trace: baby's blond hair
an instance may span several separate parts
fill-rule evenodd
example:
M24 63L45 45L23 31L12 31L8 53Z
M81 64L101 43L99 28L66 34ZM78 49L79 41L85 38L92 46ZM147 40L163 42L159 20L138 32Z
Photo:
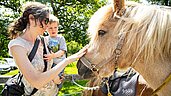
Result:
M57 22L58 26L59 24L59 19L55 16L52 14L50 14L49 17L49 24L54 23L52 22Z

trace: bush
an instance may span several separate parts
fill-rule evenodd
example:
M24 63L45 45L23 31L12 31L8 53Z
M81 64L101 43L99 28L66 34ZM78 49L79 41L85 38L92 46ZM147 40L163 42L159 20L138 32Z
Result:
M78 44L80 43L73 41L69 41L71 42L67 42L67 47L68 53L67 51L68 55L69 56L77 52L83 47L82 44Z

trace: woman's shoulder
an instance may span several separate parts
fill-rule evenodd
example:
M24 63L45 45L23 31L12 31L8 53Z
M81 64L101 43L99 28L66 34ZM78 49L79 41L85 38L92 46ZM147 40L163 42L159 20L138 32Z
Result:
M22 37L18 37L16 38L11 40L8 45L9 52L10 56L12 56L11 51L11 47L16 46L21 47L27 50L28 51L30 47L27 45L27 41L21 38Z
M21 37L16 37L18 38L13 39L9 42L8 46L21 45L25 44L24 39L23 41Z
M26 47L27 41L21 38L22 37L18 37L16 38L11 40L8 45L9 48L16 45L23 47Z

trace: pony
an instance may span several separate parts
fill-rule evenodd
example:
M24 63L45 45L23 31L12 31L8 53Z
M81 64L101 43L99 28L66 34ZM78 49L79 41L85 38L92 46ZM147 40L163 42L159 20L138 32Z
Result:
M171 96L171 9L170 7L155 5L145 5L132 2L126 2L123 0L113 0L113 3L105 6L97 10L94 14L89 21L88 33L90 37L89 47L86 54L83 57L82 56L77 64L78 74L84 78L89 79L95 77L99 78L111 76L115 68L123 69L131 67L141 74L145 80L158 96Z

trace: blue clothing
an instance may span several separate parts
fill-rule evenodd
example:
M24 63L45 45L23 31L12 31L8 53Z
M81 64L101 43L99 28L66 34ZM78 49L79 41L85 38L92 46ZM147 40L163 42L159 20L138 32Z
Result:
M48 45L49 47L54 53L60 50L62 50L66 52L67 52L67 48L66 44L65 39L63 36L58 34L55 38L53 38L49 36L47 36L48 41ZM63 56L56 58L53 59L54 63L57 64L62 61L62 60L66 58L66 54L63 55Z

